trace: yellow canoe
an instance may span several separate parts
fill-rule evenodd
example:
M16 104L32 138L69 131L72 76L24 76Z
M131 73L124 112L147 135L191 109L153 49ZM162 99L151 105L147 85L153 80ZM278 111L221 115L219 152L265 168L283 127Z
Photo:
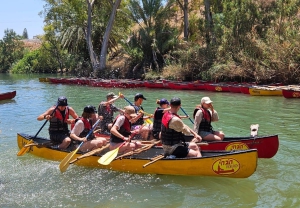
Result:
M47 78L42 77L44 78L39 78L39 82L49 82L49 79Z
M249 87L249 91L250 95L255 96L282 96L282 89L280 88L276 88L260 87Z
M257 150L255 149L232 151L202 151L203 158L185 158L181 159L177 158L173 159L163 158L145 167L144 166L151 161L151 159L163 153L162 147L154 147L135 155L125 157L113 161L108 165L102 165L98 163L99 158L107 152L101 152L100 155L95 154L85 158L78 160L75 164L88 167L107 169L118 171L142 174L156 174L179 175L202 176L226 177L233 178L246 178L250 176L255 172L257 165ZM53 149L50 147L41 147L33 145L28 148L28 152L36 156L51 160L60 161L66 157L70 151L64 151ZM30 141L34 137L26 134L18 133L17 136L17 142L20 149ZM43 144L49 142L49 139L38 137L33 140L37 144ZM74 157L73 160L83 155L83 153L77 152Z

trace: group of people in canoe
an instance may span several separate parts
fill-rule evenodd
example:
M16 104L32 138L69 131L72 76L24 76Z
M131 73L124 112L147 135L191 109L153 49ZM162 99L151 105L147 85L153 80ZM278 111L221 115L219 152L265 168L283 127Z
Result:
M142 147L142 140L159 140L161 141L165 156L171 156L179 158L190 157L201 157L201 151L196 142L218 140L223 140L225 134L221 131L213 131L211 123L219 120L217 111L215 110L209 97L203 97L200 104L195 109L193 114L194 122L194 127L193 129L183 123L182 118L189 116L179 116L177 112L181 109L181 98L175 97L169 101L164 98L156 101L159 106L155 109L154 114L147 114L142 107L142 103L146 99L143 94L137 93L134 98L134 103L132 103L121 94L118 96L113 93L108 93L105 101L100 102L98 109L91 105L85 106L80 117L72 107L68 106L67 98L63 96L59 97L56 104L37 117L37 120L41 121L45 119L49 120L49 133L50 139L53 144L52 148L59 149L65 149L72 145L77 148L80 144L80 151L85 152L100 148L108 143L111 150L118 148L120 153L125 153ZM119 98L125 99L130 105L126 106L122 109L115 106L114 103ZM194 138L189 142L185 142L184 135L193 135ZM109 137L98 136L97 131L101 135L109 135ZM117 111L119 113L115 118L114 115ZM68 129L71 124L71 130ZM153 122L149 119L153 118Z

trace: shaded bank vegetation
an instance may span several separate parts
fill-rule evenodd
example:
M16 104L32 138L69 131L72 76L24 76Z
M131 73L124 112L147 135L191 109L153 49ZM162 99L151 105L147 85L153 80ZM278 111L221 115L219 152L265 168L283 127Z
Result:
M35 73L39 72L50 73L67 73L77 76L94 76L104 78L126 78L199 80L230 81L254 81L260 83L281 82L285 84L295 84L300 82L300 21L299 0L260 1L256 0L224 0L220 1L212 0L173 0L169 1L157 0L109 0L105 1L91 0L45 0L46 4L42 13L45 24L44 35L39 36L40 48L31 51L21 42L22 37L17 35L11 30L6 30L4 37L0 42L0 71L16 73Z

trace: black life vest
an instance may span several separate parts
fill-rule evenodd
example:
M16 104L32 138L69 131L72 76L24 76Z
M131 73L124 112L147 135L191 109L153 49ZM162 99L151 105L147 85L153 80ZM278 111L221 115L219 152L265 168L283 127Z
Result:
M131 123L130 123L128 118L125 116L124 115L125 119L123 124L118 131L119 133L125 137L127 137L131 134L130 129L131 131ZM124 140L112 134L111 133L110 140L111 142L118 143L124 142ZM118 115L115 119L113 123L113 125L114 125L116 121L121 115Z
M201 110L203 115L202 118L202 119L199 126L198 132L202 131L206 131L208 132L212 131L211 119L212 117L209 110L202 108L196 108L194 111L194 119L195 117L195 116L198 110Z
M69 119L69 109L67 106L64 111L61 111L57 108L54 113L54 115L50 120L49 133L57 133L55 132L68 133L69 131L68 126L67 119Z
M144 121L143 116L141 117L134 123L132 124L135 125L143 125L144 123ZM143 107L141 106L137 106L135 105L133 106L135 110L136 115L137 114L138 114L140 110L144 111Z
M169 123L174 116L181 118L176 114L174 114L170 112L165 112L162 118L161 132L161 136L162 144L171 146L179 143L184 142L184 135L182 132L178 132L174 130L169 128Z
M164 109L160 107L157 107L157 108L154 114L153 125L153 129L152 131L156 133L156 132L160 132L161 130L162 118L164 114L163 115L163 111Z

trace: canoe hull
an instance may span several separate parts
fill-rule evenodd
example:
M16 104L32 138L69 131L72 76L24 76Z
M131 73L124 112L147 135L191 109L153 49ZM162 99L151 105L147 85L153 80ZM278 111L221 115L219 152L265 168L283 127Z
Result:
M201 146L202 151L203 150L228 150L226 151L236 150L257 149L258 151L258 157L261 158L271 158L276 155L277 152L279 147L279 140L278 135L270 135L266 136L246 137L228 137L226 138L222 141L218 141L208 142L210 144Z
M227 152L217 151L218 153L214 153L210 156L210 152L204 153L208 155L201 158L167 159L162 159L144 168L142 167L151 160L150 159L163 152L160 147L156 147L136 155L130 157L126 157L121 160L115 160L106 166L102 165L97 162L100 156L95 155L82 159L75 163L75 164L88 167L99 168L132 173L145 174L155 174L178 175L201 176L226 177L235 178L246 178L250 176L255 172L257 165L257 150L254 149L242 151L237 151ZM70 152L55 150L47 147L39 148L36 146L31 146L28 152L36 156L51 160L60 161ZM25 134L18 134L17 138L18 145L20 149L32 138ZM45 142L50 140L38 138L35 142ZM74 158L81 156L82 154L77 153Z
M14 98L16 95L16 91L11 91L13 92L0 93L0 100L5 100Z
M289 89L282 89L282 93L285 98L300 98L300 89L295 90Z
M282 91L281 89L275 90L277 89L263 89L253 88L249 88L249 94L253 96L282 96Z

